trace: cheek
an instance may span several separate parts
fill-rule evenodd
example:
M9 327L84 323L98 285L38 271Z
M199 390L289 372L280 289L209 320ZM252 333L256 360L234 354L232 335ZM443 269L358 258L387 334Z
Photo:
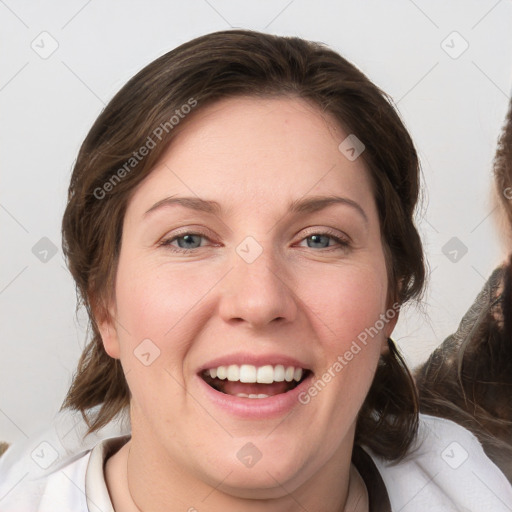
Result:
M184 363L193 341L199 334L211 312L204 311L201 300L217 281L209 273L197 271L192 273L162 265L158 266L146 261L138 265L133 259L128 265L120 261L116 286L117 330L120 347L120 357L132 397L132 406L140 410L137 416L167 418L167 411L185 407L185 397L183 393ZM165 419L168 429L173 429L170 421Z
M162 352L172 345L172 352L178 355L186 348L186 343L194 334L194 329L200 327L198 314L204 314L201 308L201 300L215 282L211 274L195 267L194 272L186 271L181 267L162 264L156 265L151 262L145 261L139 264L133 260L128 263L120 261L116 286L116 300L118 320L120 324L119 332L121 344L121 352L127 354L128 350L133 351L144 339L151 339Z
M332 454L338 450L341 442L354 426L359 412L372 383L380 355L382 341L386 338L383 329L369 332L380 319L386 308L387 279L384 266L374 259L366 264L343 265L335 269L327 268L321 273L315 272L316 279L304 272L301 278L301 290L312 333L318 341L317 353L320 364L311 383L298 397L305 413L314 416L307 419L312 432L321 432L321 444L318 448L319 453Z
M370 387L380 355L382 344L386 337L386 327L393 318L386 316L387 281L385 271L378 266L370 267L347 267L335 273L330 273L329 279L316 280L316 284L327 284L326 288L310 285L305 292L308 306L315 313L310 316L320 343L322 370L316 374L314 384L301 399L305 404L321 393L325 415L342 422L343 418L351 417L357 413Z
M337 269L331 269L322 276L317 274L314 279L309 280L304 276L301 285L307 306L316 314L318 325L326 335L322 338L333 348L342 349L353 340L357 339L363 333L377 324L378 330L382 336L372 336L381 339L384 334L384 330L379 319L381 314L385 313L387 289L387 281L385 268L379 265L349 266Z

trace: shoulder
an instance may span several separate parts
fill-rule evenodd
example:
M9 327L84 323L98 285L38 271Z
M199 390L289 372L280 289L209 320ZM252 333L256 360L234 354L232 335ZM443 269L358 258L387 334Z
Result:
M6 473L4 481L0 486L0 490L4 488L5 501L0 493L1 512L114 512L105 480L103 467L106 459L111 454L118 450L130 437L125 435L103 440L78 458L69 462L65 466L47 471L35 478L24 472L27 468L19 465L15 470Z
M127 426L115 424L96 434L86 435L86 425L74 416L65 414L58 417L51 426L24 441L13 443L0 458L0 511L5 512L73 512L108 512L110 501L105 499L105 491L108 498L103 475L103 461L108 452L126 440L128 432Z
M492 510L494 512L510 512L512 504L512 487L501 471L486 455L476 437L466 429L447 419L421 414L417 440L405 458L398 462L387 462L365 448L374 461L385 483L393 510L404 512L415 512L425 510L435 510L439 512Z
M0 510L7 512L88 512L85 496L85 476L90 455L89 451L58 469L41 471L41 468L33 468L39 463L45 466L53 455L47 452L51 449L47 446L41 446L38 451L33 453L32 462L27 459L20 461L8 468L3 467L0 473ZM39 456L39 461L33 460Z

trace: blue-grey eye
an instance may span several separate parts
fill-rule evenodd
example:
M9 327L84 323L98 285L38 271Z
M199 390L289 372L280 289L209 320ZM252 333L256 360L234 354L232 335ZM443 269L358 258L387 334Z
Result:
M201 246L201 240L203 237L202 235L190 234L185 235L174 238L178 243L178 246L183 249L192 249L197 248ZM194 238L196 239L195 242L199 245L194 245Z
M327 241L327 245L325 247L329 247L329 240L333 237L326 235L319 234L315 234L307 237L308 243L308 247L317 248L318 248L318 244L322 243L323 238L323 242ZM314 245L313 246L309 245L309 241L313 241Z

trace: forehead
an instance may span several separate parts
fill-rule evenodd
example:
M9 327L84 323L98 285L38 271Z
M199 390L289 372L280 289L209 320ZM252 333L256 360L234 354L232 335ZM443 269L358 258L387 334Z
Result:
M323 112L315 104L299 98L279 97L269 98L240 97L225 99L197 110L181 129L162 156L155 168L141 184L132 199L137 202L142 198L145 203L162 199L164 193L174 193L211 199L215 197L232 205L247 206L250 197L252 207L287 204L301 196L338 193L348 194L355 201L365 201L371 189L367 170L362 157L350 162L337 148L348 135L331 115Z
M178 134L173 142L175 147L178 143L184 150L188 145L200 143L206 150L218 143L229 143L233 153L243 148L245 156L256 153L261 157L263 151L267 154L271 154L273 149L298 149L298 144L304 144L306 139L309 146L317 146L336 145L344 131L334 117L329 113L321 111L320 107L311 101L297 97L281 96L264 98L243 96L223 99L205 107L196 109L190 120ZM253 144L246 144L252 140Z

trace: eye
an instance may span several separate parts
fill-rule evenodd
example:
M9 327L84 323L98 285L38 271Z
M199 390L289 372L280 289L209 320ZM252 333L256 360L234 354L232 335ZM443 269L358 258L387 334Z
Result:
M158 245L166 247L173 252L182 253L187 253L205 247L201 243L201 239L211 241L209 237L203 233L199 232L183 232L161 241ZM308 248L338 250L346 250L350 245L349 239L329 231L318 231L310 234L301 240L306 241ZM334 241L334 244L329 242ZM299 246L304 246L299 244Z
M209 239L205 234L196 232L185 232L163 240L159 244L160 246L164 246L168 248L174 252L187 252L196 249L201 248L201 238L209 240ZM177 246L173 243L177 241Z
M324 232L315 232L310 234L303 239L308 244L307 247L311 248L324 249L329 249L333 244L328 243L332 240L338 245L331 250L343 250L350 246L348 238L343 237L333 233L334 232L326 231Z

